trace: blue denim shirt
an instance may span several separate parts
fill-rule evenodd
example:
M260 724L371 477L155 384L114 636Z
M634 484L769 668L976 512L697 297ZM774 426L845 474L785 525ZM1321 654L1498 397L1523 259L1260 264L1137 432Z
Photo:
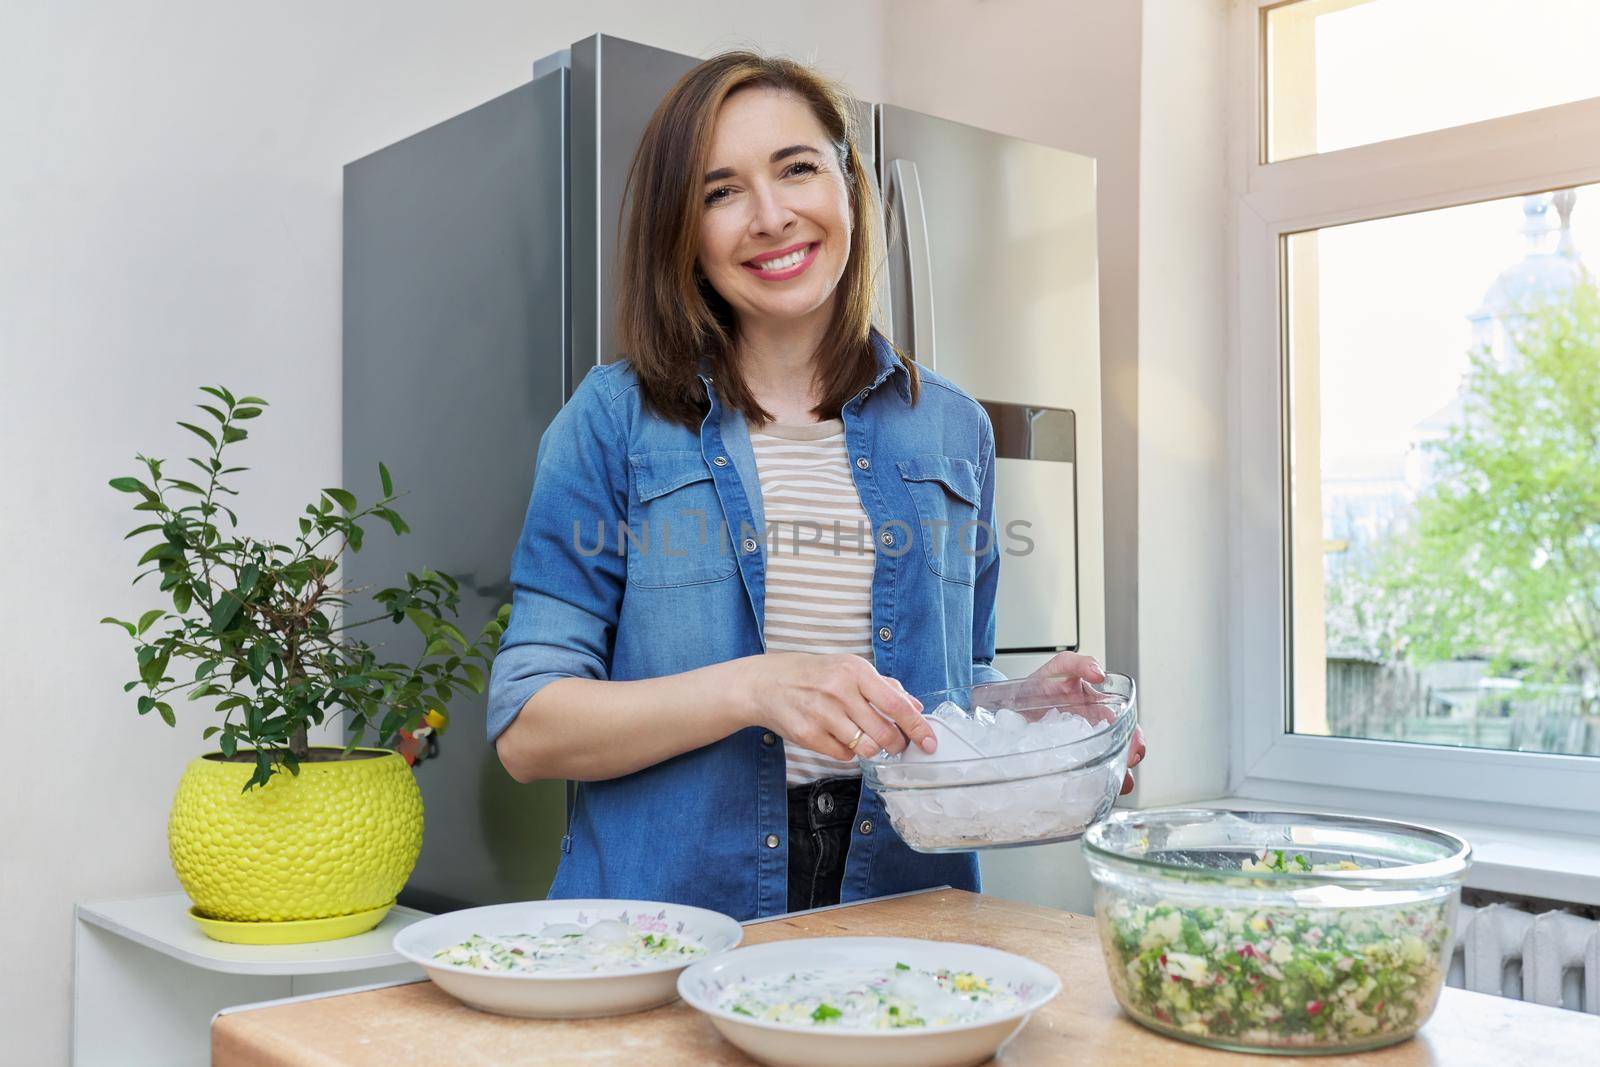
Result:
M491 742L509 725L529 698L558 677L625 680L663 676L762 652L767 529L748 428L741 412L721 406L712 379L704 376L711 408L696 432L646 412L632 367L621 361L592 369L542 437L532 496L512 564L513 610L492 671L487 722ZM871 605L875 666L917 695L1002 677L992 665L998 545L973 519L993 527L993 431L983 407L949 381L921 367L918 404L911 404L908 371L874 331L875 380L842 411L851 471L877 543ZM742 920L784 912L787 905L787 800L783 743L759 727L616 779L581 783L551 896L655 899L708 907ZM914 852L895 834L875 793L863 789L840 888L842 902L943 884L977 890L978 864L972 852L929 855Z

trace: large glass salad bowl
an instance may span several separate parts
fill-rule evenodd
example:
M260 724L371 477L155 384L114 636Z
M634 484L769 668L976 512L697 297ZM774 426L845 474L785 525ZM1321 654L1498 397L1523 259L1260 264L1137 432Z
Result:
M1470 862L1470 847L1459 838L1436 830L1373 819L1270 812L1234 812L1196 809L1116 813L1089 829L1082 848L1095 884L1094 909L1112 987L1123 1008L1138 1022L1170 1036L1228 1050L1304 1053L1351 1052L1391 1044L1412 1036L1432 1014L1443 985L1462 883Z

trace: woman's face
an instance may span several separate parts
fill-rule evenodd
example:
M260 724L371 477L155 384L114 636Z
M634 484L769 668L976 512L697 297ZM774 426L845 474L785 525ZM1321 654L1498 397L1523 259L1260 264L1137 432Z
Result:
M700 229L699 266L719 294L731 305L744 326L758 319L772 324L801 318L827 306L843 272L850 248L851 220L848 194L829 140L818 120L799 97L779 89L755 88L738 91L725 100L717 116L704 187L704 208Z

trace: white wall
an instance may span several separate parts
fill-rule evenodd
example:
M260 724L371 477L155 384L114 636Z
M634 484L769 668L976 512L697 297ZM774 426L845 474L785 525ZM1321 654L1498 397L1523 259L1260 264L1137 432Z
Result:
M183 715L176 730L138 718L121 688L133 661L126 636L96 619L137 614L154 591L128 588L136 555L120 537L135 525L128 498L107 488L107 479L132 470L134 452L187 456L186 434L174 427L202 382L222 382L273 401L247 448L241 521L285 533L297 509L340 476L340 205L342 164L526 82L534 59L599 30L695 55L748 43L814 60L869 98L884 92L882 6L850 0L792 3L467 0L451 4L358 0L329 4L105 3L9 0L0 9L0 449L5 471L0 498L0 663L4 663L0 801L9 821L0 872L7 913L0 930L0 1061L40 1066L67 1060L73 901L176 890L165 847L166 809L184 764L201 749L202 715Z
M1144 22L1139 255L1139 519L1138 528L1140 703L1151 751L1141 776L1139 806L1169 805L1223 794L1227 783L1229 699L1227 650L1223 646L1230 597L1227 444L1226 440L1228 325L1226 277L1230 231L1225 139L1228 0L1146 0Z

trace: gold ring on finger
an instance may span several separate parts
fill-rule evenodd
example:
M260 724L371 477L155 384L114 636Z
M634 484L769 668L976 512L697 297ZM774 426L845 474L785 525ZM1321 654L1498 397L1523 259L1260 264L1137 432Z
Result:
M864 729L858 729L853 738L847 743L847 747L853 751L855 750L857 745L865 734Z

